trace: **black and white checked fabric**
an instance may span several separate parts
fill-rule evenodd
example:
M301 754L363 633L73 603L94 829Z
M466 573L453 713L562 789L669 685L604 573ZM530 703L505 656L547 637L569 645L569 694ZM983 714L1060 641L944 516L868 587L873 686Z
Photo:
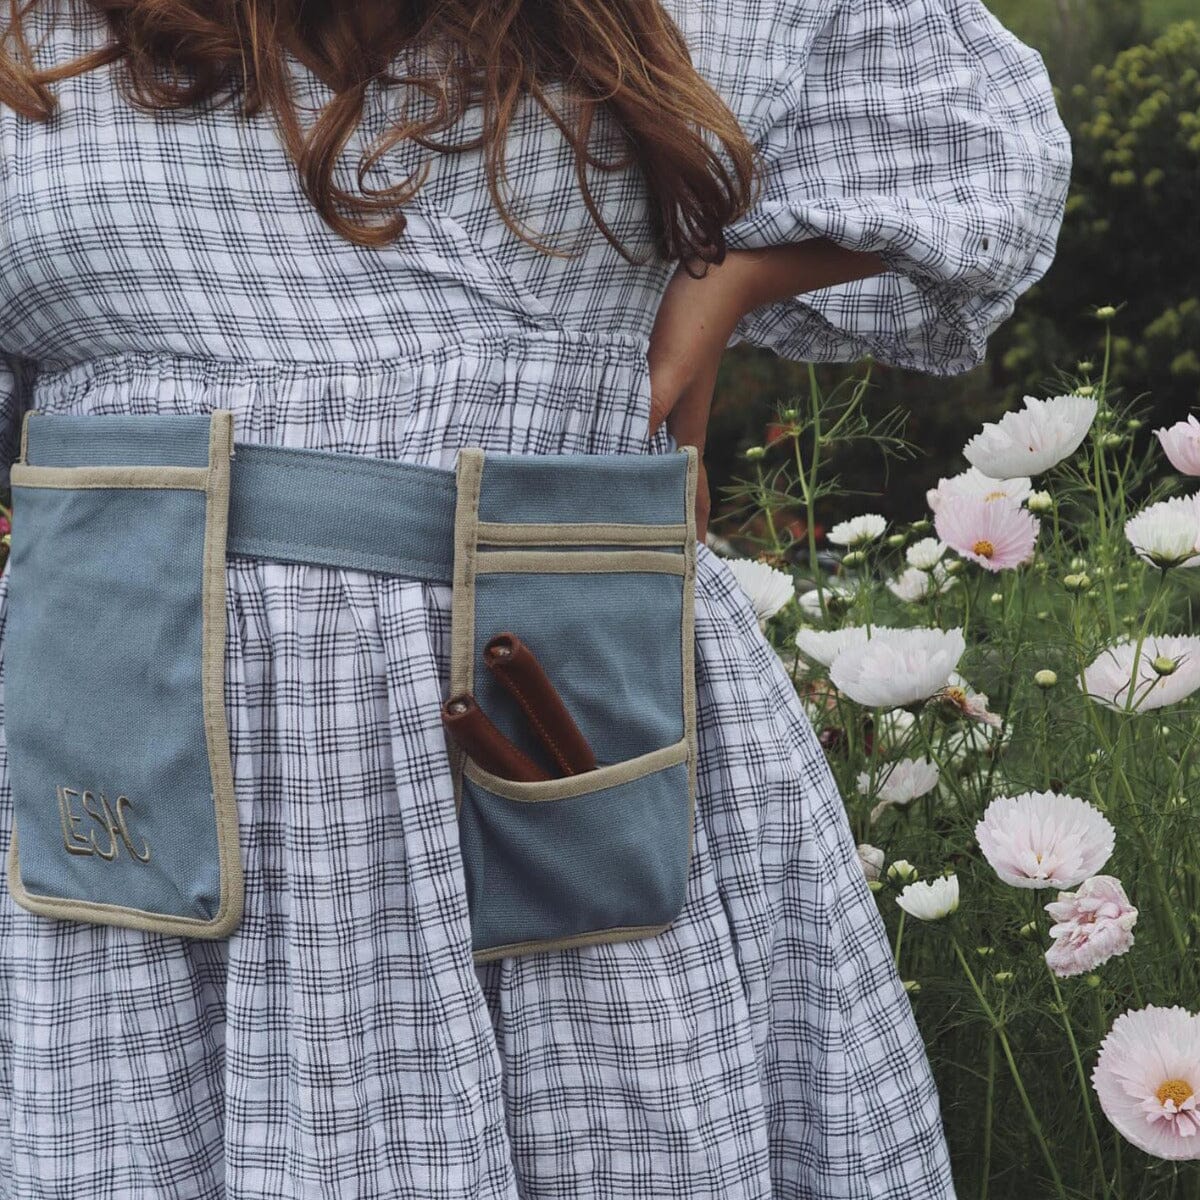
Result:
M701 547L697 584L700 792L687 909L663 936L473 966L450 779L438 711L448 685L449 588L356 572L231 558L228 571L227 693L246 880L245 920L228 942L199 941L34 917L0 888L0 1196L5 1200L376 1200L824 1200L944 1200L953 1194L934 1080L840 801L793 689L728 568ZM628 264L592 228L559 136L529 105L515 125L509 161L519 217L576 258L548 259L517 240L491 209L477 151L449 158L400 147L366 181L398 181L428 156L433 170L394 246L370 251L333 236L310 206L267 118L243 123L231 104L172 114L142 114L119 98L111 66L55 86L62 108L48 125L0 112L0 461L7 472L21 409L101 413L235 411L237 438L451 466L460 445L527 453L665 451L665 432L648 442L647 336L672 264ZM987 333L1049 261L1061 210L1068 154L1039 61L969 0L672 0L700 67L728 99L773 164L762 205L730 231L731 245L753 246L823 234L887 254L895 274L770 307L746 319L739 334L797 358L846 358L864 352L929 371L958 370L979 359ZM30 20L39 63L59 62L103 40L100 21L55 0ZM632 249L646 249L646 205L635 174L615 172L592 180L604 216ZM341 181L352 188L357 149L381 130L396 97L372 92L364 131L343 158ZM7 849L13 810L0 749L0 853ZM302 101L322 103L325 87L294 63Z

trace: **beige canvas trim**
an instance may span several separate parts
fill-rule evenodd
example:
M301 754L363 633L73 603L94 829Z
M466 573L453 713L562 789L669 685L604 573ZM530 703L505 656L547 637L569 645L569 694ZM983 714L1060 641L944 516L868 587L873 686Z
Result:
M232 769L227 716L224 699L226 620L226 555L234 425L232 410L216 410L211 413L204 555L202 676L205 729L215 804L220 868L220 902L217 914L205 929L208 937L223 937L237 927L243 914L244 882L239 843L238 815Z
M19 453L17 462L23 465L27 460L27 450L29 419L36 410L31 409L26 411L22 420Z
M13 464L9 477L13 486L34 488L73 489L96 488L167 488L205 491L208 485L209 468L195 468L172 466L104 466L54 467L23 464Z
M480 521L477 528L479 544L508 545L570 544L667 545L681 545L686 537L686 526L682 524L591 523L525 523Z
M471 690L473 683L474 614L477 547L478 507L485 451L475 447L459 448L456 460L456 502L454 524L450 665L450 695ZM451 763L456 817L461 808L462 776L467 757L459 745L448 741Z
M629 759L575 775L538 781L516 781L497 776L485 770L472 760L466 760L464 771L467 778L500 797L521 802L545 802L588 795L633 781L683 762L689 756L689 746L685 738L670 746L663 747Z
M674 921L659 925L618 927L593 933L585 933L547 941L527 941L494 947L473 952L473 962L480 963L507 956L567 949L575 947L628 941L656 935L670 928Z
M684 575L686 570L685 554L645 550L585 551L553 551L513 550L477 552L476 573L609 573L648 572Z
M695 632L694 627L697 536L695 509L700 454L695 446L682 446L688 457L685 494L687 535L684 552L686 567L683 583L682 640L683 697L685 738L688 748L689 770L689 816L688 867L689 875L694 842L694 829L698 779L697 699L695 675Z
M229 410L215 410L210 418L209 467L200 471L206 476L206 518L202 573L202 683L205 732L216 814L221 899L216 916L208 920L160 914L113 904L52 897L28 892L20 879L18 837L15 818L6 862L8 886L15 902L31 912L41 915L199 938L222 938L235 930L243 914L244 882L238 836L238 825L224 697L224 683L226 546L234 413ZM24 467L35 472L51 468Z

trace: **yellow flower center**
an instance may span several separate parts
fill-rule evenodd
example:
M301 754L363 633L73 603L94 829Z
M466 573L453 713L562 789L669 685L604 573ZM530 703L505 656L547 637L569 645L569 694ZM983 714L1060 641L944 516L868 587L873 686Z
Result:
M994 544L990 541L981 539L974 544L973 549L974 553L985 558L989 558L993 556L995 552Z
M1159 1101L1164 1104L1169 1100L1173 1101L1178 1109L1187 1099L1193 1095L1193 1089L1187 1081L1176 1078L1164 1082L1157 1090L1155 1094Z
M1006 498L1007 494L1003 490L998 490L988 493L985 497L985 501L992 501Z

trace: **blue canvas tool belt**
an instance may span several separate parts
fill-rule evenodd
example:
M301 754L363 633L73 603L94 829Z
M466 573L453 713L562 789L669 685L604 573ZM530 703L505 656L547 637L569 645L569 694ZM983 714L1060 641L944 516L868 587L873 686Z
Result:
M452 586L450 694L470 691L503 734L544 767L550 763L512 695L479 665L485 644L505 630L535 651L595 756L596 768L567 776L517 782L491 773L447 742L475 960L649 936L667 929L683 908L692 848L696 785L694 617L696 451L690 447L662 455L515 455L463 447L452 470L345 454L234 442L232 411L205 414L118 416L27 413L11 478L13 509L5 651L5 736L14 808L6 881L16 903L43 916L202 938L227 937L242 919L244 886L225 700L226 557L232 555L364 570Z

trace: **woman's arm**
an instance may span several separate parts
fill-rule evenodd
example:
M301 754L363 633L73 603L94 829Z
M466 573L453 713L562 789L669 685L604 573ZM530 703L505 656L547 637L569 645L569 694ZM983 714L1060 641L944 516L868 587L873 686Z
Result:
M664 421L679 445L695 445L702 456L696 505L697 537L704 540L710 504L702 457L717 369L726 346L742 316L760 306L817 289L882 273L887 267L875 254L851 251L823 238L760 249L729 251L720 266L709 265L704 278L694 279L680 266L664 291L650 339L651 408L649 430L651 437Z

